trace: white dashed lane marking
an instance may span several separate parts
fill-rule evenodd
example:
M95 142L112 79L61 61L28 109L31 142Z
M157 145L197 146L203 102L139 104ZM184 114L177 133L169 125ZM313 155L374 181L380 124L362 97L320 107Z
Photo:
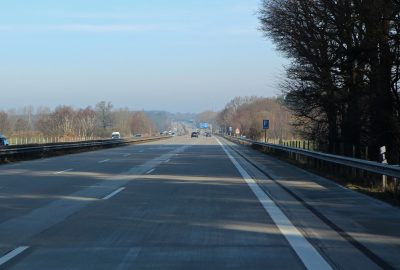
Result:
M107 200L113 197L126 188L124 187L122 187L114 191L108 195L102 198L102 200Z
M4 264L9 261L23 252L30 247L28 246L20 246L9 252L0 258L0 266Z
M68 169L61 171L56 172L53 174L60 174L68 172L74 170L71 168L69 169Z
M149 174L155 171L155 168L152 169L146 172L146 174Z

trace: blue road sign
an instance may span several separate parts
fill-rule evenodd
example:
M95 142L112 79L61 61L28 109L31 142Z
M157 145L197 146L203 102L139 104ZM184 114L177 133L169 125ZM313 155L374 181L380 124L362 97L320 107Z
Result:
M209 127L209 123L200 123L199 125L201 129L208 129Z
M264 119L263 122L263 129L269 129L269 120L268 119Z

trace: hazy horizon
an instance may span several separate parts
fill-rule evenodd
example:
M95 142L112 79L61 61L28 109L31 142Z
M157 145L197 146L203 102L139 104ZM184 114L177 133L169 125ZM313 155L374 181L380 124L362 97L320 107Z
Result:
M14 2L4 3L0 12L0 27L1 47L0 88L2 92L0 111L32 105L36 108L41 106L53 108L59 105L71 105L75 107L93 106L101 100L111 101L115 108L128 108L132 110L156 110L172 112L195 113L207 110L219 111L234 96L257 96L272 97L278 94L277 87L286 60L276 52L271 44L257 29L259 25L256 13L261 1L257 0L188 1L164 1L156 0L140 3L136 1L118 0L112 2L95 0L63 0L57 1L40 0L36 1L24 1L23 5Z

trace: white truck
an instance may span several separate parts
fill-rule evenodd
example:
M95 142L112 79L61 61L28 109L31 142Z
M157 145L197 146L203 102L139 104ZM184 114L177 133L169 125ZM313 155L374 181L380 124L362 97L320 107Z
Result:
M120 132L112 132L111 137L113 139L120 139L121 137Z

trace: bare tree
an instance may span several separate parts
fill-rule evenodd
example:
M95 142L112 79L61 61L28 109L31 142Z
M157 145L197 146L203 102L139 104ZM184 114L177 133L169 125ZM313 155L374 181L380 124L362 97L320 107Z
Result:
M112 126L112 110L113 106L111 102L101 101L96 106L96 111L100 127L104 129L105 130L110 127Z
M95 111L90 107L86 107L85 109L81 109L76 112L74 127L75 133L76 135L86 137L92 137L94 134L97 124L97 118L96 111Z
M131 118L131 131L134 135L136 133L152 135L156 129L154 122L148 117L147 117L145 113L141 111L137 112L134 112Z
M120 109L113 112L112 116L113 120L113 129L120 132L123 136L127 136L131 135L131 124L132 112L128 111L130 110L126 108L122 109Z
M14 126L14 132L18 133L16 134L21 134L26 133L31 130L28 120L22 119L23 118L18 118Z
M10 135L12 131L12 127L10 122L9 117L7 113L3 111L0 111L0 133L2 133L6 135Z
M217 118L221 127L224 126L231 127L235 129L238 128L241 132L241 134L258 140L262 134L262 121L265 119L269 119L271 124L267 135L271 138L278 138L285 139L292 138L294 135L290 124L292 120L292 115L286 107L284 107L278 99L272 98L250 97L252 98L240 98L242 99L235 98L234 107L232 101L228 103L224 109L220 113ZM245 102L236 103L239 100L245 100ZM229 117L225 116L229 113Z

